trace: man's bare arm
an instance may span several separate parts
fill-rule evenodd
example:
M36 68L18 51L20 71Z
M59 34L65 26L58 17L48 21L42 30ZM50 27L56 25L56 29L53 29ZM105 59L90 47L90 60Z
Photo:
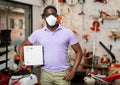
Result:
M24 46L31 45L32 45L28 39L26 40L20 44L19 48L18 49L18 54L20 58L20 64L23 68L25 66L24 61L24 55L23 57L24 53Z
M72 68L70 71L70 72L67 73L65 79L69 81L70 80L74 77L76 71L81 61L82 57L82 50L79 44L79 43L74 44L76 45L72 45L72 47L74 51L76 54L73 67Z

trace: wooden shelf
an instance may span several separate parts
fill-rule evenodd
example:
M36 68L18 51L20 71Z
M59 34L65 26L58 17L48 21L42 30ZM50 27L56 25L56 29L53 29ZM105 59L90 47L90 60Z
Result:
M103 16L102 19L107 20L116 20L120 17L116 16Z
M113 35L109 35L108 37L113 38L120 38L120 34L111 34Z
M108 67L103 65L94 65L94 68L101 69L108 69ZM93 65L83 64L79 64L84 67L91 68L92 66Z
M94 65L93 67L95 75L96 74L100 74L98 73L105 75L108 73L108 66L107 65L103 65L99 64L101 65ZM91 72L92 66L93 65L86 64L82 63L84 64L80 64L83 68L84 70L82 71L85 71L87 73Z
M102 16L102 19L105 20L117 20L119 17L120 19L120 17L116 16L117 15L114 15L110 16ZM94 17L96 16L92 17L95 18L99 19L99 17Z

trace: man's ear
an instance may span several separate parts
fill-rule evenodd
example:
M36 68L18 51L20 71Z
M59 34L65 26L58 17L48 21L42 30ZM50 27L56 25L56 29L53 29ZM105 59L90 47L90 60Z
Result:
M44 14L40 15L42 16L42 19L44 19Z
M45 17L43 13L42 15L42 19L46 20L46 15Z

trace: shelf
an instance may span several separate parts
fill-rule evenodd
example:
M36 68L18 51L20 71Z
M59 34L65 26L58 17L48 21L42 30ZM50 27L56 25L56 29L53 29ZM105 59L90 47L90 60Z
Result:
M110 16L102 16L101 18L104 20L117 20L119 17L120 19L120 17L116 16L117 15L114 15ZM99 19L101 17L94 17L96 16L92 17L95 18Z
M103 16L102 19L107 20L116 20L120 17L116 16Z
M120 33L112 33L112 34L107 37L114 38L120 38Z
M94 65L94 68L101 69L108 69L108 67L104 65ZM92 66L93 65L83 64L79 64L84 67L91 68Z
M120 34L118 35L109 35L110 38L120 38Z

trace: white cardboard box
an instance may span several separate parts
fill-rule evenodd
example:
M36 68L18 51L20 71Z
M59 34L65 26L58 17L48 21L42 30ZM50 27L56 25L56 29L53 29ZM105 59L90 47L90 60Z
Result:
M24 59L25 65L43 65L43 47L40 45L33 46L35 45L31 46L24 46Z

